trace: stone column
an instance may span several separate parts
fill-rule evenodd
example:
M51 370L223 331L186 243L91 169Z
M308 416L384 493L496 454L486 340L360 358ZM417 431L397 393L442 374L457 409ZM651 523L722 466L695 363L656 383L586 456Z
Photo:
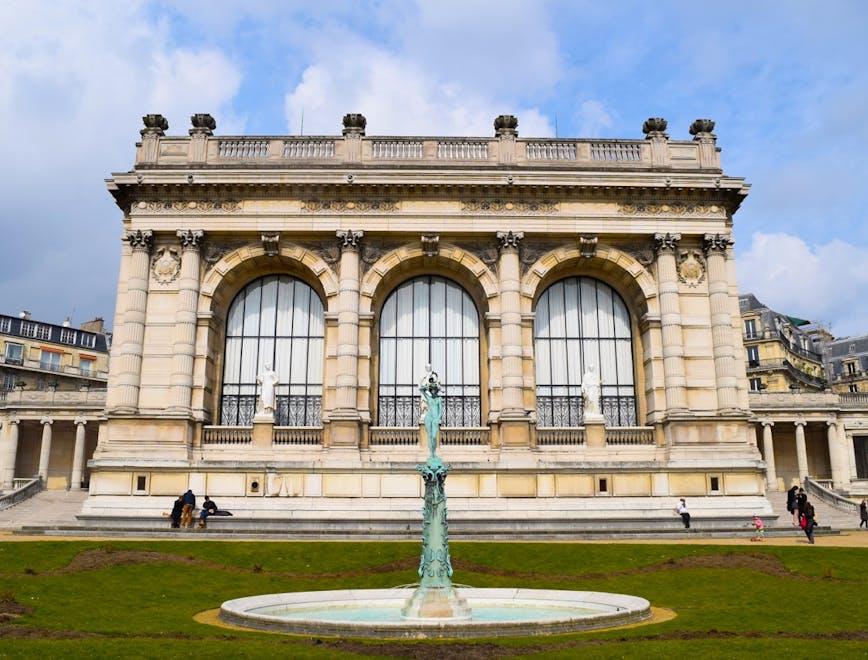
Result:
M804 479L809 475L805 436L805 432L806 420L795 420L795 436L797 460L799 478L800 482L804 482Z
M833 418L832 420L827 421L827 439L833 485L834 489L841 489L849 485L849 470L847 465L848 461L845 452L845 448L841 438L842 434L838 427L844 424Z
M119 365L116 387L116 410L120 412L135 412L138 406L138 399L141 370L145 322L149 283L150 254L153 243L152 231L129 231L125 238L132 250L129 271L125 310L123 315L122 342L118 355Z
M708 279L713 349L719 410L726 411L734 411L738 409L738 386L732 323L730 308L729 291L726 263L726 252L733 243L729 235L715 234L706 234L704 238L704 248L707 258Z
M86 447L85 436L85 427L87 420L83 417L79 416L73 420L76 428L74 449L73 454L73 463L70 481L70 490L80 490L83 477L83 468L85 460L85 451Z
M661 314L661 328L666 400L668 412L687 412L683 336L681 321L676 258L677 245L681 238L681 234L659 233L654 236L657 259L657 272Z
M198 298L200 285L200 262L201 250L204 234L203 230L178 230L177 235L181 241L182 253L178 297L175 319L172 370L170 378L170 409L176 412L190 413L192 392Z
M329 416L331 427L331 444L335 446L358 446L360 437L359 417L357 402L358 390L360 272L360 244L363 237L363 231L340 230L335 233L340 241L341 255L339 270L340 288L338 302L336 393L336 406Z
M0 477L2 477L2 488L7 489L12 488L14 480L15 468L16 463L19 438L19 430L20 420L17 418L8 418L5 423L7 441L2 456L3 462Z
M761 422L763 427L763 452L766 465L766 475L767 485L770 490L777 489L777 478L775 464L773 437L772 429L775 423L770 420L765 420Z
M52 437L52 428L53 420L48 417L43 417L40 421L43 426L40 451L37 474L43 479L43 486L47 485L47 481L50 457Z
M498 265L501 307L501 381L502 385L501 440L503 446L528 446L530 442L528 416L524 406L523 393L524 380L523 371L522 320L520 294L520 278L519 245L523 237L523 232L501 231L495 234L500 244L500 255Z

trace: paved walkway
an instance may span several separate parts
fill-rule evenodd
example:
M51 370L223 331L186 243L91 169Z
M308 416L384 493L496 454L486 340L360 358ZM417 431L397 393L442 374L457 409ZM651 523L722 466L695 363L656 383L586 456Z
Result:
M46 490L38 493L33 497L7 509L0 511L0 529L10 530L26 525L74 524L87 496L87 491Z

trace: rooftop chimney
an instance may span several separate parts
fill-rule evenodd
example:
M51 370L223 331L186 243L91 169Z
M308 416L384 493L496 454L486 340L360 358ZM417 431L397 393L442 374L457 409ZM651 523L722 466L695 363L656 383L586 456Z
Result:
M105 332L104 318L100 317L97 317L92 320L81 323L80 329L86 331L100 334Z

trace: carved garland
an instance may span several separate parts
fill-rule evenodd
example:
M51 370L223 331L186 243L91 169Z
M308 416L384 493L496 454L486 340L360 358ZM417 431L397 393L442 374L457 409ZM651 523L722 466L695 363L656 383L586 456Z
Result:
M556 213L559 209L558 203L547 201L521 201L485 200L470 200L462 202L462 211L468 213L499 214L549 214Z
M353 201L335 200L307 200L302 202L301 210L306 213L372 213L395 212L399 210L399 202L388 200Z
M241 202L237 201L142 201L132 204L131 214L143 213L148 214L196 214L219 213L235 213L241 211Z
M712 205L675 202L670 203L619 203L619 213L623 215L679 216L725 216L725 208L719 205L711 204Z

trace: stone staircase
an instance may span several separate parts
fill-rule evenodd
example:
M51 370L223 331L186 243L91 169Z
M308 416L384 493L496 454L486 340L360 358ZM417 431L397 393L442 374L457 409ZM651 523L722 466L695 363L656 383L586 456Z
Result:
M842 511L823 501L818 498L809 496L809 500L814 507L818 525L836 530L858 529L859 517L858 511L854 514ZM777 517L776 527L792 527L791 522L792 518L786 509L786 501L787 495L786 491L771 491L767 493L767 498L772 506Z
M77 523L76 516L81 510L88 493L83 491L46 490L38 493L32 497L0 512L0 530L16 530L26 526L39 525L47 526L62 525L73 525Z

